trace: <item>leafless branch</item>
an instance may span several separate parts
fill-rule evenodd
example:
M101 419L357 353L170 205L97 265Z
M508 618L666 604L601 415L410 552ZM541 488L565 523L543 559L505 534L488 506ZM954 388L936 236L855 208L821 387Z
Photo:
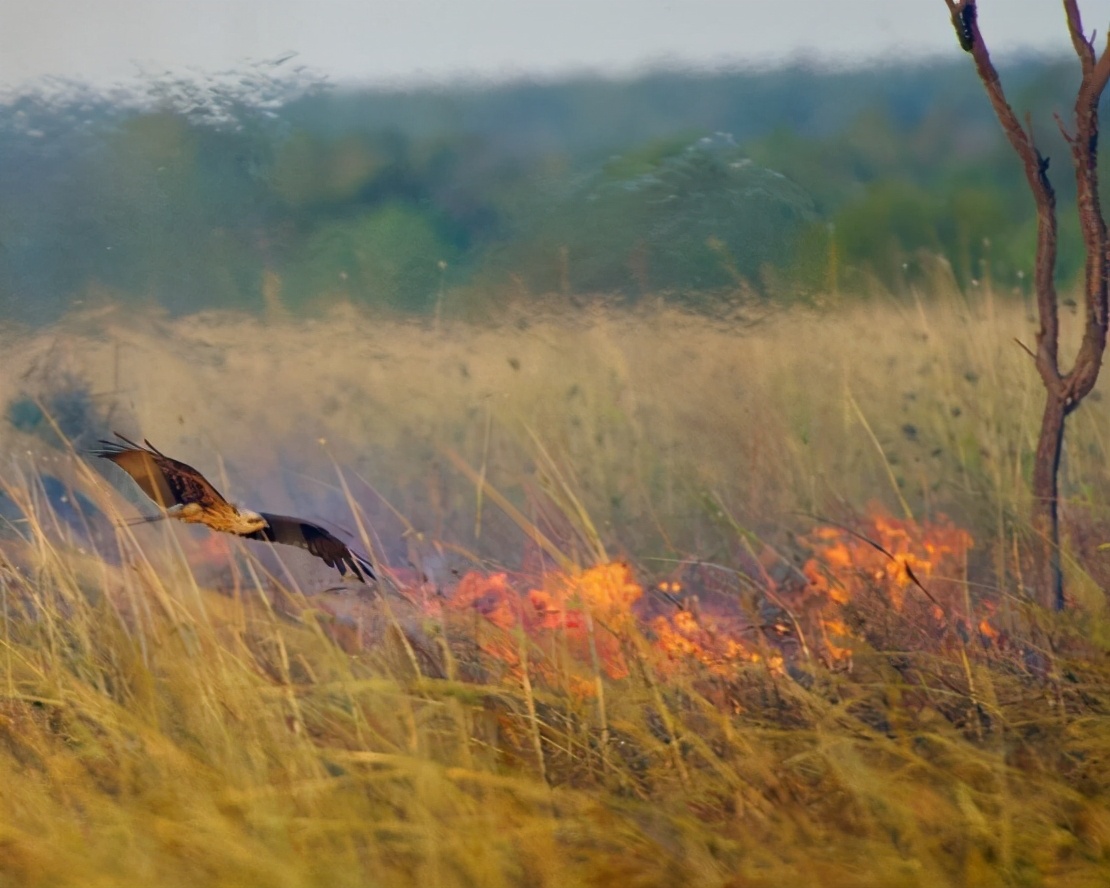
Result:
M1088 40L1084 35L1080 13L1076 0L1064 0L1064 6L1071 39L1077 55L1080 59L1084 75L1093 66L1094 62L1093 40Z

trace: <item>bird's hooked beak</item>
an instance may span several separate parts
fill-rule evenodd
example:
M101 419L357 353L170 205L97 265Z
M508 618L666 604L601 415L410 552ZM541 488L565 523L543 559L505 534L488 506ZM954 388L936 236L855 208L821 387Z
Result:
M249 527L251 532L255 532L263 529L268 526L268 522L259 513L246 509L239 509L239 515Z

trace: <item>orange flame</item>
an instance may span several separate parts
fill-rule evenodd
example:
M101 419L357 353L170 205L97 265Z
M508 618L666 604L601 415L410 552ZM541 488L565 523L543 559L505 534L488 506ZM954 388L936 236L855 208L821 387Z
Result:
M897 519L874 507L858 531L832 526L817 527L804 541L813 553L802 568L808 584L800 597L830 661L851 664L851 646L845 642L854 635L843 622L844 608L883 600L909 624L929 626L929 633L936 639L966 610L968 597L962 579L968 550L974 545L970 534L945 520L916 522L909 519ZM911 600L915 602L912 616L906 611Z
M914 578L923 584L935 577L953 578L959 576L967 551L974 544L969 534L945 521L916 523L908 519L897 519L873 508L871 515L858 535L846 529L834 527L820 527L810 534L807 542L814 554L802 568L812 590L837 604L847 604L860 590L861 583L875 585L883 590L896 610L902 611L908 590L915 585Z
M784 658L776 651L762 652L751 649L736 637L741 626L738 621L706 612L696 614L690 610L681 610L670 616L658 616L651 622L650 627L658 646L667 657L663 670L670 671L685 661L698 661L716 676L733 674L740 664L764 662L772 671L783 672Z
M853 653L864 640L853 627L862 625L859 608L884 607L917 632L923 625L934 638L943 638L950 625L977 626L983 643L994 643L1000 636L990 616L967 614L968 595L961 579L972 540L969 534L945 520L916 522L873 510L856 531L834 526L818 526L802 541L811 552L802 569L804 584L772 579L773 561L749 576L767 589L767 599L745 610L735 588L719 582L720 572L708 577L684 566L683 580L667 579L658 583L659 596L649 600L627 565L617 562L602 563L575 573L548 571L538 580L508 573L467 573L444 602L444 615L470 613L482 618L473 630L477 647L519 679L527 663L529 677L583 698L596 693L598 675L617 682L629 676L628 652L656 650L651 667L666 675L691 663L715 676L732 677L745 665L759 664L781 675L791 658L818 656L830 667L851 668Z
M594 566L574 576L554 572L545 576L542 588L532 588L523 596L517 592L506 573L487 575L472 571L464 576L447 606L453 611L475 611L502 633L480 635L478 646L486 653L504 663L518 676L522 667L520 647L523 643L539 649L535 657L528 657L536 676L556 684L561 676L576 695L587 696L596 692L595 681L571 674L560 675L557 665L564 650L573 662L591 668L596 654L597 664L610 679L623 679L629 674L620 638L635 622L632 606L643 594L643 588L635 582L627 565L613 562ZM508 630L519 630L524 637L507 635Z

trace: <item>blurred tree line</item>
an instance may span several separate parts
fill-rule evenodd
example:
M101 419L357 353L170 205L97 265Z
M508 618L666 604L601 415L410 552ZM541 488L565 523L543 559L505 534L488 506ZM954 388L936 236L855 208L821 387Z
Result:
M591 79L395 91L324 88L303 72L285 73L282 59L209 79L153 81L143 93L98 93L67 83L0 103L0 315L29 323L48 322L76 303L107 299L160 303L176 313L220 306L307 311L328 300L347 299L408 312L485 310L504 301L556 293L631 300L657 296L712 310L740 297L786 300L910 289L943 256L963 287L986 276L1018 290L1031 270L1035 224L1032 205L972 70L956 57L943 63L837 71L798 68L709 74L659 73L629 81ZM1074 91L1074 73L1053 60L1026 59L1004 70L1016 107L1042 120ZM1081 251L1066 186L1061 189L1061 276L1064 284L1081 269ZM1036 134L1046 155L1066 150L1055 130Z

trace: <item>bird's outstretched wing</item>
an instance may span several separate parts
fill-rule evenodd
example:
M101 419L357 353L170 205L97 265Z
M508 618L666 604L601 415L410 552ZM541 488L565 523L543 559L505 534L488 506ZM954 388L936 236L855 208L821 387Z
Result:
M358 554L324 528L298 518L265 513L261 513L268 526L244 537L303 548L344 575L349 571L362 581L367 582L376 578L372 565L366 558Z
M164 509L194 503L207 507L225 507L229 505L224 497L193 467L164 455L145 440L142 446L117 433L120 442L101 440L102 448L91 452L95 455L112 461L131 476L147 496Z

